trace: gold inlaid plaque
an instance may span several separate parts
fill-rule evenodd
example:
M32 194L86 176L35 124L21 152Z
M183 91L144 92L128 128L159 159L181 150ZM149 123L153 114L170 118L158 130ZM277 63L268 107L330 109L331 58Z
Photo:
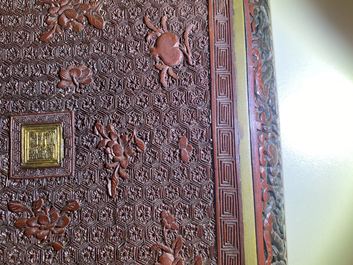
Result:
M75 159L74 128L74 113L69 111L62 112L40 113L32 113L14 114L10 119L10 142L10 159L9 178L18 180L23 179L62 177L72 176L74 172Z
M63 153L63 147L63 130L61 124L36 124L34 125L22 125L21 130L21 166L25 168L40 168L59 167L62 163L64 151Z

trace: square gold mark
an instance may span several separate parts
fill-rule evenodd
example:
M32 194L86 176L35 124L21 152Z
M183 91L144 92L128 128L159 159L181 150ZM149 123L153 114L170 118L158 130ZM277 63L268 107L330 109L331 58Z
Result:
M64 177L68 177L74 174L75 157L74 130L74 112L65 111L61 112L31 113L13 114L10 119L10 159L9 178L16 180L41 178Z
M21 130L21 166L25 168L41 168L60 167L63 159L64 154L63 137L63 129L61 124L37 124L33 125L22 125Z

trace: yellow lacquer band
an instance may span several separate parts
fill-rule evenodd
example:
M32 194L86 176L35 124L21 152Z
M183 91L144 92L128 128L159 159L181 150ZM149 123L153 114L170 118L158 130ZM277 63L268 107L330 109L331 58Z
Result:
M234 15L233 20L233 40L234 54L235 58L233 58L236 72L237 109L238 123L240 139L239 145L240 159L240 170L239 168L241 184L242 204L243 227L244 237L244 247L245 265L257 265L256 229L254 199L253 186L251 154L250 127L248 97L247 74L247 63L245 21L243 0L233 0Z

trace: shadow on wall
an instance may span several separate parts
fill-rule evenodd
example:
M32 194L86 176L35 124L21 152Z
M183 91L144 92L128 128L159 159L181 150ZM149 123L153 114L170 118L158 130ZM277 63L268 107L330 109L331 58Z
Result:
M339 33L345 41L345 42L349 44L352 51L353 56L353 21L352 17L353 5L353 0L312 0L312 4L318 9L318 11L322 13L325 18L327 18L329 23L333 26L335 31Z
M353 81L353 21L352 17L353 5L353 0L297 0L291 3L289 0L284 0L279 3L279 0L271 0L273 5L284 6L290 7L293 13L287 19L287 27L290 34L307 40L307 45L311 45L320 56L328 61L332 61L334 67L343 73ZM296 33L291 31L302 31Z

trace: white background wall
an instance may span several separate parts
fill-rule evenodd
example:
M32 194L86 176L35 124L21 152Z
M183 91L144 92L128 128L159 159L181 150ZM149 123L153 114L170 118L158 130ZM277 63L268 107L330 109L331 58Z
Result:
M272 17L280 113L286 204L286 213L289 265L353 265L353 260L353 61L353 40L353 1L299 0L271 0Z

